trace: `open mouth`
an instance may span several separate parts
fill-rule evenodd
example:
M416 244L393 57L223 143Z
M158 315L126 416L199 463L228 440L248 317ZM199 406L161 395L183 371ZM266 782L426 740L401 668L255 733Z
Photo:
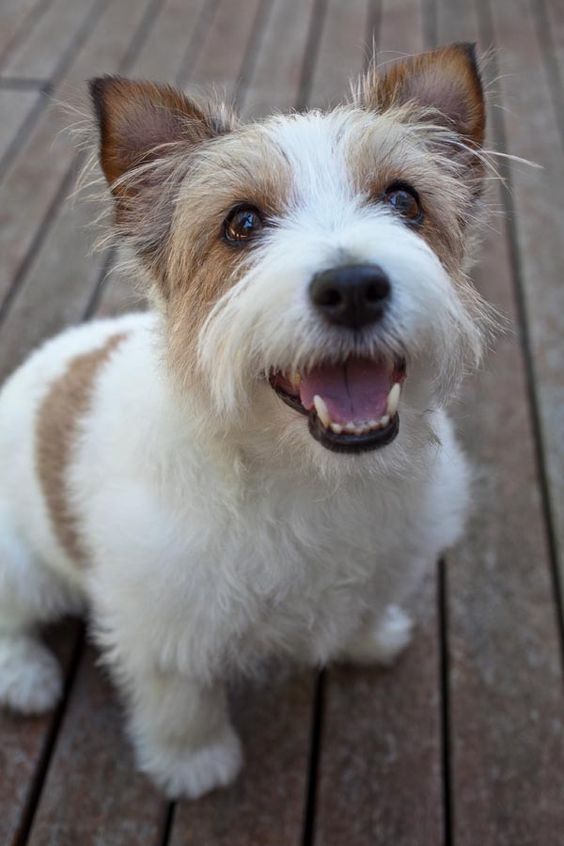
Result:
M406 365L404 359L393 362L352 356L342 363L333 364L327 363L319 365L303 373L274 372L270 378L271 386L283 401L298 412L308 416L309 430L312 436L328 449L340 452L358 452L380 448L392 442L399 432L399 417L398 410L402 384L406 376Z

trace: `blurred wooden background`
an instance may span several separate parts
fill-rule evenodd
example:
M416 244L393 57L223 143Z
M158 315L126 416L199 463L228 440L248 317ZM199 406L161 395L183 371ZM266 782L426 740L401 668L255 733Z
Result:
M490 146L541 163L543 171L504 160L498 165L504 181L493 188L494 213L476 278L480 290L512 321L512 330L499 339L483 373L468 384L454 415L479 474L477 510L464 544L437 565L436 577L420 598L420 621L414 645L392 672L331 669L318 678L306 673L275 688L239 692L234 703L235 719L246 741L247 768L236 786L198 802L169 806L134 769L117 702L78 626L71 623L49 634L67 669L67 697L55 715L31 721L0 715L0 843L13 846L158 846L309 846L556 846L564 843L564 694L562 672L562 594L564 535L564 169L564 3L560 0L0 0L0 378L5 377L39 341L68 324L139 305L129 284L112 271L113 254L90 256L92 207L68 201L82 161L51 102L73 98L89 77L107 72L172 81L187 88L214 83L235 99L243 115L336 102L365 62L373 40L381 61L454 40L477 40L482 49L496 46L487 74L496 80L490 106Z

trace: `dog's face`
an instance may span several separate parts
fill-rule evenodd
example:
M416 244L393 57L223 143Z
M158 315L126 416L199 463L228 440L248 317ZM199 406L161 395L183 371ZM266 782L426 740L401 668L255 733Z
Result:
M150 276L167 319L170 366L183 382L190 382L209 405L210 417L276 445L286 441L318 461L324 452L392 454L401 416L404 445L431 436L426 417L453 392L466 366L475 363L480 356L482 303L463 273L483 179L484 102L472 47L456 45L396 63L383 74L373 69L360 84L353 103L330 111L275 117L243 127L222 107L197 104L170 88L112 78L94 81L92 91L101 127L101 161L116 201L116 226ZM340 454L332 461L351 462Z

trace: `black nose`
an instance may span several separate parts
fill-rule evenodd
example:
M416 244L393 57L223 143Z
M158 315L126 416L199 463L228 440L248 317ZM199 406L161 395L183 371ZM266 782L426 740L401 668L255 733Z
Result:
M337 267L316 274L311 281L309 292L312 303L325 318L332 323L356 329L366 326L381 319L384 312L386 303L390 295L391 287L387 274L377 265L349 265Z

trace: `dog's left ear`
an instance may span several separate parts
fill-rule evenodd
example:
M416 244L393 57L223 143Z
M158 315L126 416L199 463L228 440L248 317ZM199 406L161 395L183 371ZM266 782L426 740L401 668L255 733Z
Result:
M391 108L404 105L411 102L425 110L429 110L429 122L441 123L461 136L464 141L475 147L483 146L485 130L485 107L483 89L477 62L475 45L470 43L457 43L400 60L380 69L374 67L360 83L360 106L379 112L384 112Z

